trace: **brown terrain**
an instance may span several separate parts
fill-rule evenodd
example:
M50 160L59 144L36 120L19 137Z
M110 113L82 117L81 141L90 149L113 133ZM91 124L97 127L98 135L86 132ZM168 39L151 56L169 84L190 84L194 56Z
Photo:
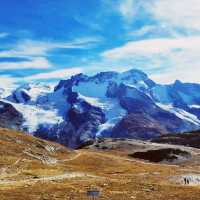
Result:
M0 129L0 200L64 200L71 199L82 200L91 199L87 195L87 191L92 190L96 190L100 191L100 196L96 199L127 200L168 200L200 200L200 168L199 164L200 158L200 150L194 148L162 144L158 144L133 140L115 140L109 139L97 141L96 143L84 149L76 150L70 150L60 145L39 139L20 133L6 129ZM155 160L152 157L160 158ZM143 155L139 157L134 155Z

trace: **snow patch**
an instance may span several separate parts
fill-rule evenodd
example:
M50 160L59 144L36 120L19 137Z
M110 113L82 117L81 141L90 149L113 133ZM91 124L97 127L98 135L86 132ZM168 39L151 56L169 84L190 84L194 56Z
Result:
M31 95L31 100L34 102L36 102L40 96L43 96L48 94L49 93L53 92L53 87L50 85L44 85L39 84L35 85L32 85L28 91L29 92L27 92L30 97Z
M189 105L190 108L193 108L200 109L200 105Z
M92 105L97 107L104 108L106 105L104 103L103 104L99 98L89 97L79 94L79 98L83 99L84 100L88 103Z
M58 110L54 109L45 110L42 108L38 106L31 105L27 105L16 103L14 103L4 100L5 103L8 103L12 105L16 110L22 114L25 121L23 124L23 128L27 130L30 133L34 133L38 128L41 123L43 126L50 127L54 125L58 124L64 121L63 117L58 114Z
M94 106L101 108L105 115L106 119L106 123L99 126L99 130L97 134L98 136L102 131L114 126L121 119L127 114L127 111L121 107L120 103L119 103L118 99L110 98L109 99L106 95L107 88L108 86L108 82L99 83L92 81L88 81L90 82L82 82L77 85L73 87L73 91L78 93L80 98L84 99L85 101Z
M185 111L185 110L178 108L175 107L170 104L165 104L157 103L157 105L161 108L174 114L181 119L184 120L188 121L196 125L200 125L200 120L197 118L198 117L190 113Z

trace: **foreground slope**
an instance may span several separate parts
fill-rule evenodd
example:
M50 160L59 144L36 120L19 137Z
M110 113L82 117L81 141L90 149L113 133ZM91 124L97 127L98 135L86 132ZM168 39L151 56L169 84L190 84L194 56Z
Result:
M113 140L103 141L103 145L112 146L117 147L110 149L97 149L93 146L86 149L75 151L68 150L62 146L19 133L5 129L0 129L0 186L0 200L45 200L82 199L88 199L86 194L89 189L97 189L101 192L100 199L111 199L115 200L128 199L147 200L164 199L177 200L199 200L200 192L199 186L185 185L180 181L178 183L179 178L199 171L199 150L185 147L184 150L190 152L192 157L188 160L179 164L168 165L159 163L155 164L135 159L128 155L136 151L147 149L151 146L157 149L159 145L128 140ZM162 145L158 148L166 147ZM179 148L174 146L170 148Z

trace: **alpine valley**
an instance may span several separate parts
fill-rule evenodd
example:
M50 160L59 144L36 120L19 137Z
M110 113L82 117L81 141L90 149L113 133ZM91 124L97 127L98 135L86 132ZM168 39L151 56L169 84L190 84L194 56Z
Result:
M184 83L178 81L170 85L161 85L156 83L141 71L134 69L123 73L113 72L102 72L92 76L81 74L76 75L66 80L61 80L54 88L50 85L36 84L27 84L18 88L9 95L5 95L7 91L1 90L0 109L0 127L9 128L28 133L41 138L57 142L71 148L79 148L94 143L97 138L120 138L145 140L154 139L165 134L179 134L200 129L200 84Z

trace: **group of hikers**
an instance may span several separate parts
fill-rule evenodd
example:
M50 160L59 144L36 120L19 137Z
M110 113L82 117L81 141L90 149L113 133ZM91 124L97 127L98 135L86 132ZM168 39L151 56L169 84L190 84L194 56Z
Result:
M189 185L190 183L190 182L189 178L184 177L184 183L185 185Z

